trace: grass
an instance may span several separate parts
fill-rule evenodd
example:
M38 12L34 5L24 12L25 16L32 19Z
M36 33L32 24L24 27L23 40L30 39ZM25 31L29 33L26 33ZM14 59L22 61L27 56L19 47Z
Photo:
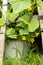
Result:
M11 59L5 58L4 57L4 61L3 65L43 65L43 63L40 58L39 54L35 54L31 52L30 53L28 56L27 54L25 58L18 59L18 58Z
M38 47L35 45L30 45L28 48L28 53L22 57L20 58L15 57L14 59L9 58L9 59L5 57L4 58L3 65L43 65L43 61L41 59L41 55L38 50Z

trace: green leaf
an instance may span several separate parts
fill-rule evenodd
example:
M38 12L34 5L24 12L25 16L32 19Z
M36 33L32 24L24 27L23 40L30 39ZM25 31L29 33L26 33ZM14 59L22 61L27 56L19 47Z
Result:
M5 23L5 19L4 18L0 18L0 26L3 26Z
M43 11L43 1L41 0L37 0L37 4Z
M21 17L21 19L25 24L29 24L29 17L26 15L25 15Z
M30 33L26 30L22 29L19 30L20 35L26 35Z
M34 32L38 27L39 29L39 23L38 19L34 18L33 18L29 24L28 27L29 32Z
M9 38L13 39L17 39L17 35L8 35Z
M28 27L26 25L24 29L20 29L19 31L20 35L28 35L29 34Z
M11 0L11 7L12 7L14 12L17 13L19 13L24 10L31 6L31 0Z
M25 23L21 21L21 23L20 21L17 25L16 23L16 27L20 27L24 28L25 24Z
M35 32L30 32L30 37L36 37L36 36Z
M6 14L8 19L12 22L16 21L14 20L20 15L18 14L14 14L14 12L10 13L12 12L8 11L7 12Z
M15 39L17 39L17 35L15 33L15 29L14 28L10 28L6 31L6 35L10 38Z
M11 35L15 33L15 29L13 28L9 28L6 32L7 35Z

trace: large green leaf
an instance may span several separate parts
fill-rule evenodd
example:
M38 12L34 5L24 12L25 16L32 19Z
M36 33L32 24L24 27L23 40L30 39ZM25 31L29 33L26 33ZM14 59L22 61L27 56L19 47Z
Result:
M10 38L17 39L17 35L15 33L15 29L11 28L10 28L6 31L6 35Z
M10 35L15 33L15 29L13 28L9 28L6 32L7 35Z
M31 0L11 0L11 5L15 13L18 13L26 9L31 6Z
M30 33L26 30L22 29L19 30L20 35L26 35Z
M25 15L21 17L21 19L25 24L29 24L29 17L26 15Z
M30 22L28 26L28 28L29 32L33 32L39 27L39 23L38 19L34 18L30 21Z
M0 26L3 26L5 23L5 19L1 18L0 19Z
M9 38L13 39L17 39L17 35L8 35Z
M6 15L7 13L7 18L12 22L16 21L14 20L20 15L18 14L14 14L14 12L10 13L12 12L8 11L7 11Z
M28 35L29 33L27 24L24 29L20 29L19 31L20 35Z

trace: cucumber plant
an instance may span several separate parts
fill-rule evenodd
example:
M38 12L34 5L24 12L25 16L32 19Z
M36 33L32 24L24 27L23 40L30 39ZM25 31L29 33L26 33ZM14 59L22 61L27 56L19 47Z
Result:
M37 6L39 6L42 10L43 8L43 1L41 0L32 0L34 1L30 0L10 0L10 3L8 5L8 9L6 13L6 17L8 20L10 24L5 25L7 26L6 33L7 37L11 38L12 39L21 39L19 40L23 39L21 40L26 40L30 42L30 39L33 38L32 41L33 41L34 41L34 37L38 36L40 34L39 30L40 32L39 27L39 20L36 18L34 18L30 19L30 16L34 16L37 12ZM0 26L1 26L5 24L5 20L1 17L0 16ZM33 13L36 11L36 12L34 15ZM1 16L1 12L0 15ZM33 42L32 42L32 43L33 43Z
M37 6L40 6L43 10L42 6L43 7L42 3L43 3L41 0L34 0L33 2L30 0L10 0L10 5L9 3L10 8L9 6L8 9L6 13L8 19L10 23L10 24L6 26L8 26L7 29L6 34L9 38L16 39L21 39L19 40L23 39L21 40L26 40L30 42L30 40L31 36L33 39L33 40L31 39L33 42L32 42L33 44L34 40L33 36L34 37L38 36L40 32L39 31L39 20L36 18L34 18L30 19L29 16L33 16L33 14ZM40 5L40 3L41 3L41 4ZM35 15L35 14L34 13L34 15Z

